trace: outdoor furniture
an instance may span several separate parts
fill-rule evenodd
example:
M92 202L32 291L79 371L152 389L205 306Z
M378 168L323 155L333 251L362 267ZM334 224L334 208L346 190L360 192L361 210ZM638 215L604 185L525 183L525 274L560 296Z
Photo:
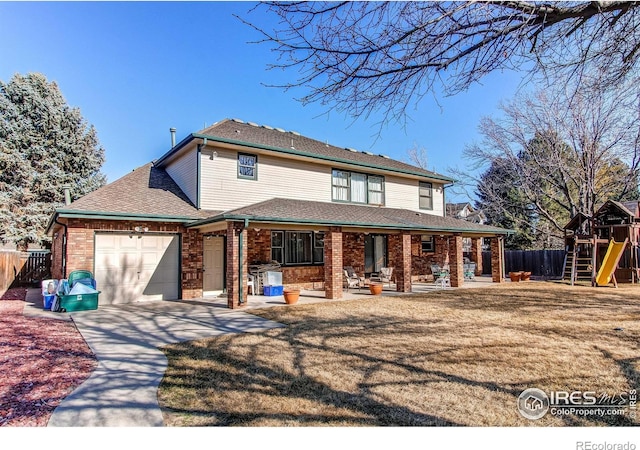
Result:
M436 287L440 287L444 289L446 287L451 287L450 280L450 276L449 271L447 266L441 268L439 265L435 264L431 266L431 268L434 278L434 283Z
M364 286L364 277L359 277L351 266L343 267L344 278L344 282L346 289L357 287L359 289Z
M372 273L370 277L371 281L378 281L382 283L388 283L391 288L391 284L393 269L392 267L382 267L379 273Z
M476 263L469 263L463 265L464 279L467 280L474 280L475 278Z
M256 290L257 292L256 285L256 277L253 275L249 274L248 276L247 274L248 284L248 288L247 293L252 295L256 295Z

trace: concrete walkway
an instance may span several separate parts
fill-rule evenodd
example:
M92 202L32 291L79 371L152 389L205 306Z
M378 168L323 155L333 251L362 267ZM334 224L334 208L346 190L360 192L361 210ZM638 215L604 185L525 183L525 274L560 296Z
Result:
M157 389L167 367L167 359L158 347L172 343L234 333L255 332L284 326L278 323L245 313L218 307L205 301L195 301L163 302L101 307L97 310L71 313L71 317L98 360L98 367L87 380L66 398L52 414L47 426L56 427L142 427L163 425L163 418L157 400Z

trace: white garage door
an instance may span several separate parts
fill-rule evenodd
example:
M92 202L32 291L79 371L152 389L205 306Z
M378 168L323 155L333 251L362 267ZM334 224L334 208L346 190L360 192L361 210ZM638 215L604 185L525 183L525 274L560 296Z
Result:
M179 237L175 235L150 235L108 234L95 235L95 276L98 290L102 292L99 296L99 304L117 304L151 300L174 300L179 298Z

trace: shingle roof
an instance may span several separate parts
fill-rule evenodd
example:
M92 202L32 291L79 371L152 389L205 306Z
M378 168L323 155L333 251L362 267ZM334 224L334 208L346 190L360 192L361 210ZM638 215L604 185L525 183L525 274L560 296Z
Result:
M447 182L454 181L449 177L380 155L376 155L372 153L337 147L333 145L303 136L296 132L264 125L260 125L250 122L246 123L237 119L225 119L215 124L203 129L187 138L187 140L204 136L232 141L241 145L248 144L285 153L305 154L309 156L335 161L343 161L367 167L371 167L424 176ZM157 161L161 162L181 145L179 144Z
M217 215L201 221L194 222L189 226L197 226L227 220L241 220L246 219L263 222L327 225L415 230L432 231L436 232L441 231L495 234L507 234L510 230L473 223L458 219L432 215L404 209L365 206L339 203L330 203L311 201L274 198Z
M86 195L59 210L66 212L90 212L110 214L129 214L138 216L163 216L190 219L202 219L221 212L213 211L198 210L168 174L162 169L154 167L152 163L148 163L117 180Z

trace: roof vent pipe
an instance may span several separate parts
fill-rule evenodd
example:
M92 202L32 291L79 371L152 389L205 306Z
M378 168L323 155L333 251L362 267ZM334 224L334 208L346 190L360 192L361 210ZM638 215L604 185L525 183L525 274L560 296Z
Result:
M176 143L176 128L172 128L174 127L170 128L171 138L171 148L175 147Z
M67 184L63 184L62 188L64 192L65 205L70 205L71 203L71 196L70 192L71 188L71 185Z

